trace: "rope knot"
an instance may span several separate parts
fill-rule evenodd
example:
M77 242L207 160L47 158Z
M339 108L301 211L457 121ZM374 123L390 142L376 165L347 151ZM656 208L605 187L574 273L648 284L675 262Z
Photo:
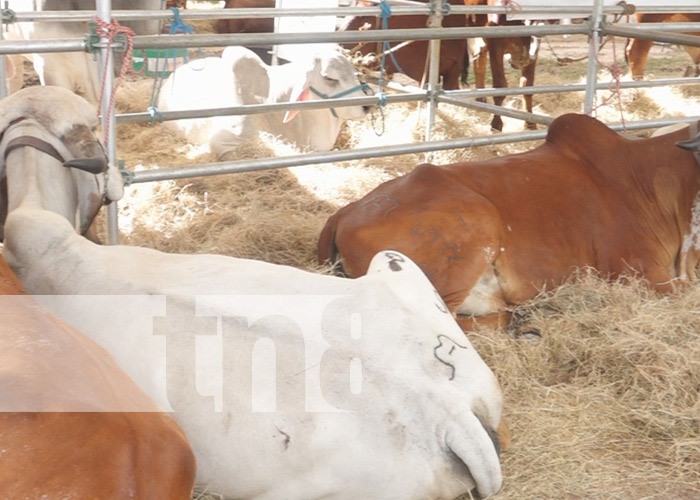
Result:
M391 9L391 7L387 0L382 0L379 5L380 9L380 15L384 23L385 23L392 14Z
M169 25L169 33L172 34L179 34L177 33L189 34L193 33L194 29L191 25L184 23L180 15L179 7L170 7L170 9L173 13L174 19Z
M636 13L636 7L634 4L630 4L623 0L617 3L617 5L622 7L623 9L622 16L630 16Z
M109 125L115 97L116 91L123 81L126 75L131 69L133 49L133 38L135 35L132 29L128 27L120 25L118 21L114 19L111 23L103 20L96 15L94 19L96 26L96 33L102 38L107 38L107 44L104 69L102 77L102 86L98 104L98 110L102 108L102 104L105 92L106 74L108 66L107 62L112 54L112 48L115 38L121 35L126 41L126 49L122 56L122 64L119 76L112 89L110 89L110 99L107 114L104 118L105 122L104 138L109 137Z

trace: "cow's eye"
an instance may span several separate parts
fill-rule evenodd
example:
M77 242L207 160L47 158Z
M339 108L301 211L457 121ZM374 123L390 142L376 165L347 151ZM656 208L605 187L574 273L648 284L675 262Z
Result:
M339 82L340 81L336 79L328 76L323 76L325 82L331 85L337 85Z

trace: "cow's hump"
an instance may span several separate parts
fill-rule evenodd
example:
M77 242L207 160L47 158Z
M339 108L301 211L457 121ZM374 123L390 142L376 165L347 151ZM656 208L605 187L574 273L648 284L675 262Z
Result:
M570 113L562 115L554 120L549 127L546 142L573 155L588 159L604 157L612 151L618 151L627 140L598 120L583 114Z

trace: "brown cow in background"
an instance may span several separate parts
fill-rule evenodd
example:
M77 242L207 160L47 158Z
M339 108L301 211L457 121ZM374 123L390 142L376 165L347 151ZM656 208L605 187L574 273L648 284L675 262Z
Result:
M646 65L648 54L652 47L654 42L650 40L635 39L633 38L628 40L625 52L633 79L642 79L644 76L644 70ZM653 14L647 13L637 13L636 18L637 23L648 22L656 23L665 22L700 22L700 13ZM689 67L684 76L700 76L700 47L683 46L690 56L696 68ZM700 32L695 32L691 34L700 36Z
M216 28L218 33L269 33L274 31L274 18L250 18L222 19L218 20ZM275 0L226 0L224 8L275 8Z
M490 60L493 85L496 89L508 86L504 67L506 54L510 55L510 65L522 72L520 86L533 86L538 48L538 41L532 37L509 37L507 38L486 38L482 49L474 55L475 84L477 88L485 88L486 61ZM466 73L469 63L467 44L466 40L442 40L441 47L439 72L444 90L460 89L460 82L466 85ZM422 80L427 69L428 41L416 40L394 50L393 55L402 71L399 70L391 57L385 58L385 69L388 74L401 72L418 81ZM469 15L464 17L456 15L444 16L442 26L447 27L523 25L524 21L506 21L505 15ZM427 16L392 16L388 18L388 29L413 29L426 27ZM357 16L346 19L338 30L367 29L381 29L381 18L373 16ZM363 43L354 48L364 55L372 53L381 54L382 43ZM499 4L494 0L448 0L452 5L482 6ZM501 116L495 115L491 124L493 129L501 131L503 126ZM524 100L526 110L532 113L532 95L525 95ZM494 104L501 106L505 97L494 97ZM536 129L535 123L527 123L527 128ZM392 47L400 46L400 42L391 42ZM357 2L363 5L374 5L368 2Z
M398 41L389 42L393 49L393 57L385 56L385 71L389 74L400 72L419 82L427 75L429 40L416 40L405 43ZM442 87L447 90L460 89L460 80L465 62L466 50L466 39L458 40L443 40L441 44L439 74L442 79ZM339 26L339 31L382 29L382 19L377 16L350 16ZM429 16L419 15L398 15L388 17L388 29L412 29L425 28ZM351 43L343 45L352 51L367 55L372 53L377 54L377 65L383 49L383 42L366 42L358 44ZM466 27L466 19L460 15L446 15L443 20L442 27ZM373 7L373 3L358 1L358 5ZM449 4L462 5L462 0L449 0Z
M493 84L493 88L502 88L509 87L505 73L505 55L510 54L510 63L513 68L521 71L520 87L534 86L535 71L539 42L535 37L485 38L483 47L474 62L475 84L477 88L485 88L485 74L487 57L490 62ZM513 26L524 25L524 21L507 21L505 15L467 15L468 26ZM464 5L470 6L501 5L499 0L464 0ZM503 126L502 118L498 115L494 115L491 125L494 130L501 131ZM526 111L532 114L532 95L528 94L523 96ZM493 98L495 105L501 106L505 98L497 96ZM536 129L536 124L527 122L526 126L530 129Z
M221 19L217 21L216 30L219 33L270 33L274 32L274 17L266 17L264 18L241 18ZM223 8L267 8L274 9L276 4L275 0L226 0ZM272 63L272 46L257 46L255 47L246 47L255 52L267 65Z

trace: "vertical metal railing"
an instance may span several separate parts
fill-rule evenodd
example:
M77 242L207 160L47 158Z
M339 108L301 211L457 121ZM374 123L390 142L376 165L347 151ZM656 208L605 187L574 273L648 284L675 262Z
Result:
M591 32L589 39L589 51L586 84L586 91L584 101L584 113L589 114L593 111L595 103L598 62L598 52L601 41L601 29L604 18L603 11L603 0L594 0L593 13L589 20Z
M114 85L114 56L108 52L108 39L101 37L100 41L99 62L100 74L103 78L101 104L102 129L106 132L104 139L108 158L111 164L116 165L118 161L116 143L116 120L113 100L110 98L112 94ZM118 218L118 209L117 202L113 201L107 205L107 244L119 244ZM111 24L111 0L97 0L97 15L103 22Z
M441 39L432 39L429 41L428 58L428 76L427 89L428 93L427 114L425 129L425 141L430 141L433 127L435 122L435 117L438 105L437 94L440 88L439 77L439 69L441 42ZM427 23L427 27L432 28L441 28L443 19L445 4L445 0L431 0L432 11ZM429 162L429 157L425 159Z

